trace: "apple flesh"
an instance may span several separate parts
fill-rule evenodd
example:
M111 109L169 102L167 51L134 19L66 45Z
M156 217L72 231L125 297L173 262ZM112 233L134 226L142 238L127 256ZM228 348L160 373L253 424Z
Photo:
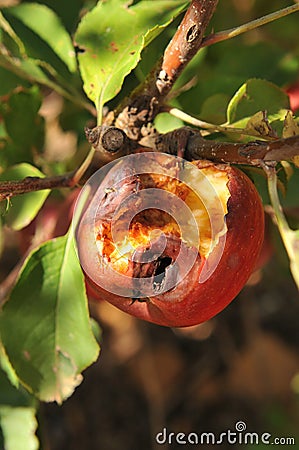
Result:
M178 165L169 162L168 175L157 174L157 164L165 165L165 161L156 156L148 162L146 174L142 173L137 177L131 173L126 161L115 165L102 181L100 187L101 201L93 200L85 209L76 232L79 258L93 297L107 301L133 316L161 325L173 327L191 326L208 320L225 308L237 295L246 283L253 270L263 242L264 226L264 212L258 192L252 182L242 171L225 164L215 164L209 161L197 161L192 163L192 170L184 172L183 181L175 176ZM167 208L163 208L159 199L153 200L149 207L138 210L138 198L136 192L146 193L147 189L160 189L186 205L187 210L181 209L181 202L174 206L167 200ZM117 246L114 238L111 223L117 214ZM96 209L94 222L91 228L87 216L91 208ZM205 187L206 179L213 190L207 194ZM188 210L192 216L192 221L188 215ZM131 211L137 211L134 216Z

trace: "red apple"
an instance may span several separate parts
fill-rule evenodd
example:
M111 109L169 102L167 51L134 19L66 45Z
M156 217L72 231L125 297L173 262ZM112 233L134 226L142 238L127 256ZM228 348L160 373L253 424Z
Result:
M252 182L242 171L225 164L215 164L209 161L198 161L190 163L165 154L150 153L123 158L114 165L96 188L89 185L90 197L84 208L76 233L80 262L93 292L100 299L104 299L131 315L162 325L174 327L190 326L206 321L224 309L236 296L245 284L254 267L263 242L264 224L264 212L258 192Z

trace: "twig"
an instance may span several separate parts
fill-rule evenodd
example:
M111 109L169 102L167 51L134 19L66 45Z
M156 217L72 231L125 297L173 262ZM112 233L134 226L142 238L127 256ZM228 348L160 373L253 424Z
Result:
M42 190L58 188L70 188L77 185L89 167L95 152L95 150L92 146L91 148L81 165L75 170L69 173L51 177L40 178L42 177L27 177L21 180L0 182L0 201L11 198L13 196L24 194L31 192Z
M217 6L218 0L193 0L184 17L177 31L165 51L161 69L156 82L157 87L161 95L166 97L178 77L189 62L195 55L201 47L204 33L208 25Z
M181 143L184 142L184 152L183 157L188 160L207 159L215 162L252 165L260 165L260 162L289 160L299 155L299 136L294 136L269 142L267 141L254 141L247 143L240 143L220 142L204 139L201 135L200 131L189 127L183 127L165 134L158 134L143 140L143 145L148 148L136 147L136 142L125 136L126 150L122 144L117 151L112 152L113 158L134 152L152 150L177 155L182 151ZM91 159L94 153L94 149L92 149L80 167L75 171L62 175L44 178L32 177L28 177L22 180L0 182L0 201L7 199L13 196L46 189L63 188L70 188L78 184L83 175L90 166ZM98 142L104 137L111 134L115 136L119 130L123 138L124 132L113 127L102 126L94 129L97 135L96 145L102 147L103 143ZM89 129L89 133L93 131Z
M247 143L240 143L220 142L203 139L199 131L188 127L184 127L162 135L158 135L152 144L157 151L173 154L177 154L179 137L183 133L187 135L186 146L184 156L187 160L206 159L217 162L252 165L259 165L259 161L278 161L289 160L299 154L299 136L294 136L284 139L278 139L272 142L260 141L254 141Z
M232 38L266 24L295 12L299 11L299 4L295 4L290 6L274 12L262 17L249 22L238 27L227 30L210 35L204 38L202 42L201 47L209 46L216 43Z
M57 176L41 178L37 177L27 177L21 180L11 181L6 181L0 182L0 201L7 199L13 196L41 190L51 189L58 188L73 187L75 185L74 180L74 176L76 172L72 172L67 174Z
M164 107L164 110L168 112L172 115L182 120L187 123L196 127L202 128L205 130L209 130L209 132L235 133L240 135L240 134L249 136L253 136L261 138L261 136L258 132L253 129L249 131L246 129L238 128L231 126L221 125L217 125L203 121L192 116L176 108L168 107ZM263 139L268 140L274 140L273 136L263 136Z

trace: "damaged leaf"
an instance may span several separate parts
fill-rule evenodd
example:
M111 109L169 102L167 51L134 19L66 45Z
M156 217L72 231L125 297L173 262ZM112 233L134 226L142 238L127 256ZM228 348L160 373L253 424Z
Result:
M120 0L111 0L107 2L100 2L82 19L75 36L75 41L80 50L78 57L81 74L84 82L84 89L87 95L95 104L100 114L103 105L118 93L125 77L135 68L140 58L141 51L181 12L185 9L189 2L178 0L157 0L154 7L152 1L141 1L128 8L128 1Z
M286 115L284 123L283 132L283 138L286 138L294 136L299 135L299 126L293 115L291 111L289 110ZM295 156L293 159L294 164L298 167L299 167L299 156Z
M270 137L277 138L277 134L273 128L271 126L268 119L266 111L259 111L250 118L245 128L245 131L255 136L266 137Z
M18 279L9 299L4 306L0 318L0 330L2 342L10 362L13 367L18 378L25 387L43 401L55 401L59 403L71 395L75 388L82 380L81 372L98 358L99 348L91 329L83 276L76 254L72 237L68 234L45 243L31 253L25 262Z

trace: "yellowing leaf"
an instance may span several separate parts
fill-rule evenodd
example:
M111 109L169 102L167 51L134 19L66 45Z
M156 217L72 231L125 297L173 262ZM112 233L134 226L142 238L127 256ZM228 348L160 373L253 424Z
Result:
M282 136L283 134L283 138L286 138L294 136L299 135L299 126L294 117L292 111L288 110L286 115L285 117L283 131ZM294 164L298 167L299 167L299 156L295 156L292 160Z
M292 137L292 136L299 135L299 126L297 122L296 122L292 113L292 111L288 110L286 115L285 117L283 131L282 135L284 139L285 138Z
M266 137L277 137L276 133L270 125L268 120L266 111L259 111L250 118L247 123L246 126L245 130L255 136Z
M39 446L38 440L35 434L37 427L37 421L35 415L36 412L34 408L5 406L0 406L0 423L5 444L5 450L38 450Z
M295 166L299 168L299 156L295 156L293 159L293 164L294 162Z

